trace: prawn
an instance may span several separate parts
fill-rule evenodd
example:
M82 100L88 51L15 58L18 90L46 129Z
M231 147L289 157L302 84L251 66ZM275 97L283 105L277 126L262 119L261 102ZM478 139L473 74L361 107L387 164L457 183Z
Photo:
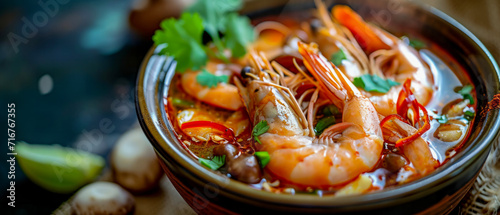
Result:
M326 8L321 1L316 0L319 16L327 29L322 31L322 35L329 37L336 44L343 49L346 54L348 60L343 63L340 67L343 72L352 80L356 77L365 74L376 75L385 79L390 79L397 82L402 83L408 78L412 79L413 83L412 89L418 101L425 106L432 99L434 81L432 73L428 67L421 59L416 51L402 40L376 27L365 22L360 16L347 6L343 5L334 6L331 12L333 21L327 13ZM380 93L364 92L365 96L369 97L378 112L385 116L396 113L396 103L401 86L392 87L390 91L384 94ZM331 47L331 45L321 45L321 47Z
M316 188L329 187L342 185L357 178L360 174L370 171L379 161L383 147L383 139L378 116L370 100L362 95L359 91L342 72L335 68L322 56L318 52L317 47L299 42L298 45L300 54L304 57L304 64L319 82L314 84L318 87L308 105L314 105L314 101L320 99L329 99L342 110L342 122L329 127L318 138L310 130L309 123L294 97L288 88L279 84L283 82L280 77L273 69L263 56L252 52L250 56L253 60L254 70L243 83L237 80L235 82L239 89L253 125L266 119L270 129L259 137L261 144L255 144L258 151L267 151L270 155L270 160L265 169L273 175L295 184ZM320 88L324 93L318 94ZM274 66L279 71L280 67Z
M202 71L187 71L181 75L181 85L184 90L188 95L192 96L197 99L208 104L225 109L235 111L243 107L238 91L238 89L234 85L226 83L218 83L217 87L210 88L202 85L197 82L197 77ZM206 67L208 71L215 71L216 74L223 73L228 73L215 62L209 62Z

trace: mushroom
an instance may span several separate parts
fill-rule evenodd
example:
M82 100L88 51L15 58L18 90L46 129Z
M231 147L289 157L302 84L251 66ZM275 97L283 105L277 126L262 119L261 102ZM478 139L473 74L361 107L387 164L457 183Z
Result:
M158 186L160 180L163 175L163 172L152 147L140 128L137 128L125 133L117 142L111 154L111 166L114 178L115 181L126 189L130 191L138 193L147 191Z
M71 203L72 213L82 215L90 214L95 215L105 214L112 215L118 215L133 214L135 207L135 201L132 195L117 184L109 182L99 181L101 182L95 182L80 189L75 195Z

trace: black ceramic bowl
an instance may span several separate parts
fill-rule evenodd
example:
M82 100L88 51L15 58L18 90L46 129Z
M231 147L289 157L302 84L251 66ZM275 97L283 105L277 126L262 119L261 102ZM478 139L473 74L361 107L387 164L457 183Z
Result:
M200 165L181 145L176 137L173 127L167 116L163 103L174 74L175 62L170 58L155 54L159 50L153 47L146 56L138 76L136 104L138 117L144 131L154 147L167 175L181 195L194 210L200 213L279 213L284 212L288 214L303 213L357 213L412 214L416 213L435 214L449 213L460 201L472 185L484 162L499 129L500 121L496 109L485 115L477 114L473 122L471 133L462 150L448 162L426 177L401 186L362 195L342 197L326 196L322 197L305 194L288 195L271 193L254 189L245 184L210 170ZM414 35L427 41L431 41L459 62L457 66L466 70L476 88L477 95L478 113L482 111L495 94L499 93L499 69L490 54L479 40L460 24L436 9L412 2L391 0L362 0L352 1L347 0L334 2L349 5L366 19L377 23L390 32ZM280 13L283 8L290 10L313 8L312 0L276 8L260 9L255 13L250 12L251 16L256 17Z

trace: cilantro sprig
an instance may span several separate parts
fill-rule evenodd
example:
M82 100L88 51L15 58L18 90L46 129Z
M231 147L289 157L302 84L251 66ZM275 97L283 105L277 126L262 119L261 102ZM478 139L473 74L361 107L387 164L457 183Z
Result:
M225 160L226 156L224 155L220 156L215 156L211 159L209 160L210 159L199 158L199 162L203 165L213 170L217 170L225 164Z
M359 77L354 78L353 84L357 87L363 88L365 91L370 92L387 93L390 89L391 87L400 85L400 83L393 81L389 79L384 80L384 79L376 75L375 75L366 74Z
M177 71L184 71L187 69L191 69L195 70L199 69L207 63L208 57L205 50L207 48L202 44L203 26L201 17L197 14L183 13L178 21L172 18L162 21L160 25L163 30L156 30L153 40L156 45L165 44L165 47L161 50L159 54L165 54L173 57L177 62Z
M159 54L165 54L173 57L177 62L177 71L183 72L188 69L197 70L205 66L210 57L218 58L229 63L228 57L240 58L246 54L246 47L255 37L253 29L248 18L238 15L235 11L242 7L242 0L200 0L184 12L179 19L168 19L163 21L160 25L162 29L156 31L153 40L156 45L166 45ZM206 32L211 38L211 43L203 45L203 33ZM232 52L230 57L225 54L226 49Z
M205 69L203 69L203 71L199 73L196 77L196 80L200 85L205 86L211 88L215 87L219 84L217 83L227 83L229 78L228 77L227 75L215 75L209 72Z
M255 140L260 144L262 144L258 137L259 136L265 133L269 130L270 126L268 124L266 120L264 120L255 125L255 126L252 131L252 134Z

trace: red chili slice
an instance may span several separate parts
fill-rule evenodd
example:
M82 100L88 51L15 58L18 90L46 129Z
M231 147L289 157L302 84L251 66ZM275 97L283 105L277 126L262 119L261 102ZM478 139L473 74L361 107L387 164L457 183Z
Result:
M218 123L210 121L190 121L192 122L187 122L182 124L181 127L182 130L192 128L211 128L219 131L223 133L222 135L226 138L230 139L230 141L234 141L235 137L234 133L232 129Z
M423 125L418 128L417 132L407 137L399 139L394 146L398 147L402 146L408 143L412 142L418 138L423 134L430 129L430 120L426 108L417 101L410 88L411 84L411 80L407 79L403 85L403 87L399 95L397 103L397 110L398 114L390 115L386 117L381 121L380 126L383 127L390 121L394 119L400 120L415 127L415 124L418 124L420 121L420 110L422 110L423 115ZM410 108L413 112L413 125L408 122L408 111Z

